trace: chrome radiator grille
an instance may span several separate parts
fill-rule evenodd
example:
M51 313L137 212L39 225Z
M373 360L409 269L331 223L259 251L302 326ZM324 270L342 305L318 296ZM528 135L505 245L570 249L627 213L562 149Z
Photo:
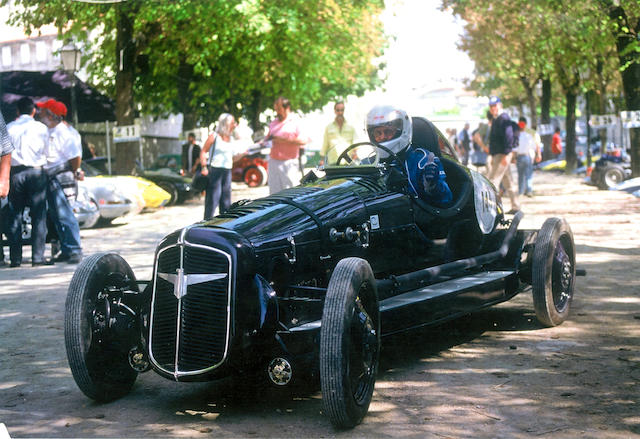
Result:
M155 365L164 371L172 374L176 377L203 373L216 367L222 363L227 353L229 338L229 314L231 287L231 256L217 249L198 245L179 244L160 251L156 263L150 325L150 356Z

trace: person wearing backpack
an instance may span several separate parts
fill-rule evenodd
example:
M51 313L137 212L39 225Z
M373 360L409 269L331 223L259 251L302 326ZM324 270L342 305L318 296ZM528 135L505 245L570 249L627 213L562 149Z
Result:
M496 96L492 96L489 100L489 109L493 117L493 121L491 125L489 148L490 146L491 171L488 177L495 187L499 189L501 182L510 199L511 209L506 213L513 214L520 210L520 206L519 197L511 176L510 167L515 149L518 147L519 131L519 125L514 121L512 121L507 113L503 111L502 104L500 98Z

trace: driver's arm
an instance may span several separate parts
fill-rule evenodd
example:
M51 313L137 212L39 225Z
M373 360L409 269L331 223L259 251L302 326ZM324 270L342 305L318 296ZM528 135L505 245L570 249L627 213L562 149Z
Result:
M439 207L447 207L452 201L452 193L446 181L446 175L442 163L438 157L434 157L432 162L425 166L423 173L423 178L425 191L429 199L428 201Z

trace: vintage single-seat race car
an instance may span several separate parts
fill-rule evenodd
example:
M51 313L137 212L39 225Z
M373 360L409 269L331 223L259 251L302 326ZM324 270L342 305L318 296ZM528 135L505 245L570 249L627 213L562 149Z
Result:
M446 208L435 207L410 194L402 153L397 155L379 144L361 143L348 147L320 178L309 172L300 185L260 199L238 201L224 214L169 233L156 247L152 280L138 281L126 261L114 253L90 255L80 264L70 283L65 314L65 336L68 359L76 384L89 398L105 402L128 394L138 374L150 369L174 381L202 381L259 372L267 383L286 389L318 373L326 415L337 429L353 427L364 418L372 398L382 337L446 321L509 299L523 291L531 291L537 317L544 326L560 325L568 316L575 285L575 249L571 227L561 218L548 218L539 230L518 229L523 213L506 218L496 190L484 176L461 165L444 136L425 118L413 118L412 146L428 149L441 159L454 198Z

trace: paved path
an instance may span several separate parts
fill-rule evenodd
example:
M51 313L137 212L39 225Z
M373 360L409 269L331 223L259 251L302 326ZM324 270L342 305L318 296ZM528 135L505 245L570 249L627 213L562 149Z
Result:
M384 340L380 371L370 411L363 424L351 431L336 434L323 415L320 393L293 398L262 391L240 395L228 382L183 384L170 382L151 372L141 375L129 396L108 404L97 404L84 397L76 387L67 364L63 336L63 315L66 290L75 266L61 264L51 267L0 268L0 423L4 423L12 437L396 437L416 438L435 437L489 437L619 438L640 437L640 350L640 200L626 194L598 191L574 178L550 174L535 174L536 198L524 200L524 227L539 227L547 216L565 216L574 231L580 268L585 268L589 276L578 279L571 319L557 328L543 329L536 322L529 293L518 296L515 300L431 330L413 333ZM130 263L139 279L150 278L154 246L166 233L200 219L204 209L197 203L169 208L116 221L113 227L81 231L85 252L112 251L119 253ZM252 197L266 192L235 188L234 199Z

